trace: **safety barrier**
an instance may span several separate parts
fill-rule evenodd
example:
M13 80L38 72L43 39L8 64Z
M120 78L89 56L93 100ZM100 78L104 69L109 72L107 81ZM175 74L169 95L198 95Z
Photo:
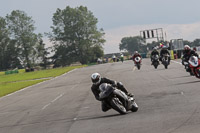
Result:
M8 70L10 71L5 71L5 75L18 73L20 72L17 70Z

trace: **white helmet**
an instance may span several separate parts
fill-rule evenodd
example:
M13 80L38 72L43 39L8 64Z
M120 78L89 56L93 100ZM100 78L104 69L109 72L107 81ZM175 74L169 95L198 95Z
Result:
M100 74L98 73L94 73L91 75L91 79L93 83L93 84L97 85L100 84L101 78Z
M189 45L185 45L184 48L184 50L191 50L190 46Z

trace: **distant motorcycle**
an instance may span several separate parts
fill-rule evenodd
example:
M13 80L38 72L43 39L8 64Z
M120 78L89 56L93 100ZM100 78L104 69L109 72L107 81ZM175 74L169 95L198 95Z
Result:
M199 58L195 56L191 56L189 60L189 66L191 69L194 75L198 78L200 78L200 59L197 59Z
M152 58L152 64L155 68L156 70L159 64L159 55L153 55Z
M169 64L169 55L168 54L164 54L161 60L163 65L164 65L165 69L167 69Z
M134 63L135 65L138 69L139 71L141 67L141 64L142 58L138 56L136 58L135 56Z
M120 57L121 62L123 63L124 59L124 57Z
M107 105L115 110L121 114L126 114L127 112L127 111L131 110L132 112L136 112L138 109L138 105L136 103L134 98L132 97L127 96L125 93L118 89L117 89L109 84L105 83L104 83L100 85L99 88L100 91L99 98L104 101Z

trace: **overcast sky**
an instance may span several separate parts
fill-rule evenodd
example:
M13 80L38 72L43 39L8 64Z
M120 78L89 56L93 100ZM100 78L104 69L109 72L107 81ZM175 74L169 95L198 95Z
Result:
M1 0L0 7L0 16L4 17L9 14L14 10L21 10L26 12L28 16L32 16L33 20L35 21L36 33L42 33L51 31L50 27L52 24L52 16L55 12L57 8L63 9L67 6L76 7L82 5L87 7L94 15L98 20L98 29L103 28L106 34L105 35L106 42L104 47L105 53L111 53L119 51L119 43L123 37L139 35L139 31L143 30L155 28L163 28L164 32L166 32L167 36L165 39L169 40L172 39L181 38L186 39L192 41L197 38L200 38L200 7L199 9L200 1L198 0ZM46 43L49 42L45 39Z

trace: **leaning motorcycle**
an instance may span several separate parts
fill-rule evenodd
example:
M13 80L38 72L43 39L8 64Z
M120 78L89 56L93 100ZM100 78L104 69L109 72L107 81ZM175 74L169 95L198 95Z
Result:
M182 65L184 65L186 72L189 72L191 76L195 76L194 75L190 67L190 65L188 61L186 59L182 58Z
M189 66L191 69L194 75L198 78L200 78L200 59L199 58L195 56L191 56L189 60Z
M159 55L155 54L157 55L153 55L152 58L152 64L155 68L156 70L159 64Z
M105 83L104 83L99 86L100 93L99 96L100 100L103 100L107 105L121 114L126 114L127 112L127 111L131 110L132 112L136 112L138 109L138 105L136 103L134 98L132 97L127 96L125 93L118 89L117 89L109 84Z
M138 69L139 71L141 67L141 64L142 58L138 56L136 58L135 56L134 63L135 65Z
M169 55L168 54L164 54L161 60L162 60L162 64L164 65L165 69L167 69L169 64Z

